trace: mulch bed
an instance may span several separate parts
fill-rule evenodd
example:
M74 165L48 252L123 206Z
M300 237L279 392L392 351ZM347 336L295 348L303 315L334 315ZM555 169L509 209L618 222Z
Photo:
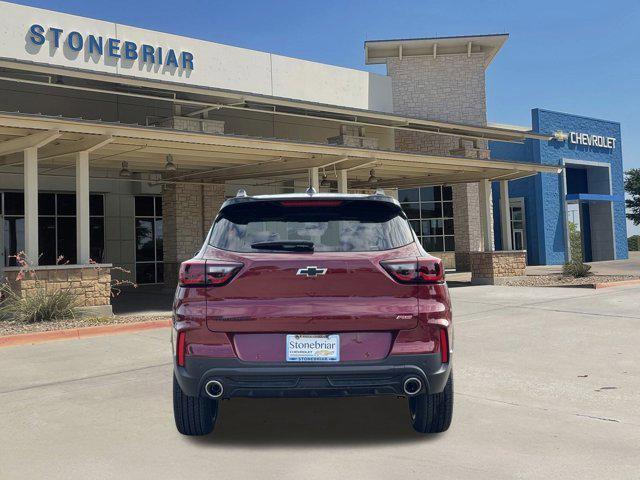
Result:
M572 286L581 287L594 286L595 284L634 280L640 279L640 276L626 275L591 275L586 277L576 278L555 274L551 275L530 275L525 278L509 280L501 284L509 286L542 287L563 287Z
M81 318L61 320L47 322L27 323L8 321L0 321L0 336L14 335L59 330L63 330L87 327L124 324L128 323L145 322L170 319L170 316L140 315L117 315L119 316L107 317Z

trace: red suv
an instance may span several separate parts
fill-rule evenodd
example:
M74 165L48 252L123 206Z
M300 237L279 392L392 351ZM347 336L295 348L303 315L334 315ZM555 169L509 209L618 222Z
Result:
M175 422L180 434L203 435L213 431L220 400L238 397L313 397L368 395L407 396L412 425L420 433L446 431L451 423L453 403L451 304L441 260L425 253L397 201L379 192L373 195L317 194L312 190L304 194L247 196L243 191L223 204L203 246L194 258L182 263L174 302L173 329L174 366L173 395Z

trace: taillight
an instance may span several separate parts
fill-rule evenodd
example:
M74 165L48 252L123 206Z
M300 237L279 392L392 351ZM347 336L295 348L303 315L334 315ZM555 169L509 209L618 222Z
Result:
M206 267L207 275L206 273L207 285L212 286L222 286L229 282L240 270L244 265L241 263L214 263L207 261Z
M185 366L185 331L181 331L177 333L176 348L176 361L178 366Z
M184 287L222 286L228 283L240 270L243 266L242 263L211 260L189 260L181 264L179 276L179 284Z
M202 286L206 285L206 261L198 260L189 261L183 262L180 267L179 278L179 282L181 286Z
M445 274L442 262L439 258L427 258L407 259L384 261L380 262L381 266L399 283L413 284L430 283L438 283L443 282L445 278Z
M440 331L440 341L441 359L442 363L448 363L449 359L449 353L448 334L446 329L442 328Z

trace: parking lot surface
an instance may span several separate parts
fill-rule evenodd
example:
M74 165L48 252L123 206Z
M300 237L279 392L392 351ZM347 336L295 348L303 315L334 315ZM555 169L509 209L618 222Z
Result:
M440 479L559 478L640 478L640 286L599 290L478 286L453 289L455 333L454 373L456 390L453 425L447 433L433 436L419 436L410 428L406 400L395 398L232 400L223 403L215 433L205 438L185 438L175 432L171 403L171 359L168 329L0 349L0 479L203 478L317 479L436 478Z

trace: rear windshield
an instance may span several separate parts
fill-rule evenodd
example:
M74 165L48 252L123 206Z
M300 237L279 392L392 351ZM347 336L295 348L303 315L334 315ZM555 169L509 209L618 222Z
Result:
M397 205L378 201L332 201L319 205L308 202L255 202L233 205L223 209L214 224L210 240L211 245L218 248L238 252L253 252L276 251L278 248L253 248L252 245L266 242L293 241L312 242L314 251L336 252L379 251L397 248L413 242L412 231L402 211Z

